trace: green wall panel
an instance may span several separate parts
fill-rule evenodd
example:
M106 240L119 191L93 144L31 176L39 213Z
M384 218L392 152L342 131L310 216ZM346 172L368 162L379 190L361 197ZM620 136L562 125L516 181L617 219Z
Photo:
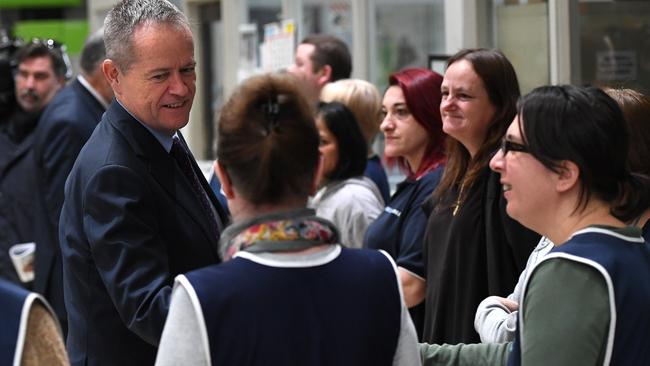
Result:
M66 45L68 54L73 55L78 55L82 49L83 43L88 34L89 28L88 22L84 20L31 20L27 21L16 22L14 29L14 35L22 38L27 41L31 40L32 38L53 39Z
M76 6L80 6L83 2L80 0L0 0L0 8L16 8L39 7L53 7Z

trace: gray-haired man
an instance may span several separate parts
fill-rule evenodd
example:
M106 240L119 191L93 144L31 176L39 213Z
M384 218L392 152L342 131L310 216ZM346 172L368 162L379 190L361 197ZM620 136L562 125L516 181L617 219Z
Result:
M81 365L153 365L157 346L168 310L173 279L178 274L219 261L217 249L220 230L226 218L178 131L187 124L195 90L195 65L192 36L186 17L166 0L125 0L117 4L109 13L103 26L107 57L103 64L103 71L115 94L115 98L81 152L67 180L59 231L63 261L65 301L69 322L67 345L71 363Z

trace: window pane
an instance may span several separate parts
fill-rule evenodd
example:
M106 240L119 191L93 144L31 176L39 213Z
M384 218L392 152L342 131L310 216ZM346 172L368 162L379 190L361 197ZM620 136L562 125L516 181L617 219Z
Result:
M372 15L369 20L369 35L370 59L369 71L370 81L376 85L382 94L388 83L388 75L393 72L408 67L430 67L428 60L429 54L445 54L444 0L413 0L407 1L369 0L369 8ZM405 178L404 174L395 166L390 167L385 165L391 190L393 193L397 184ZM373 145L373 150L383 157L383 151L384 145L383 134L379 133Z
M496 24L495 28L496 38L496 47L500 49L512 63L517 74L522 94L526 94L537 86L550 84L550 66L548 22L548 4L543 2L525 4L504 4L496 5Z
M303 37L317 33L326 33L337 37L344 41L352 51L352 8L351 1L333 1L311 0L303 0L303 31L302 33Z
M633 88L645 94L650 93L650 4L646 1L592 2L582 1L579 5L580 41L580 68L578 72L581 78L581 83L604 86Z
M371 49L370 60L370 80L382 90L387 86L387 78L390 73L406 67L428 67L428 54L444 54L445 46L444 0L401 1L400 2L381 0L370 1L370 9L374 9L374 18L370 18L370 45Z

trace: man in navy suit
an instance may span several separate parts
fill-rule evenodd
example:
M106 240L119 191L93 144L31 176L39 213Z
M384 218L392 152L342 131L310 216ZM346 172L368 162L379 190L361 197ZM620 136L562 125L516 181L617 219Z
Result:
M218 262L218 238L226 218L186 145L179 130L187 124L195 90L195 65L192 34L186 17L167 0L122 0L110 11L104 23L104 35L107 57L103 64L103 71L115 94L115 98L79 155L65 184L65 199L61 214L59 230L63 264L64 293L69 326L67 344L71 365L145 365L154 363L158 343L168 311L173 280L177 274Z
M113 97L113 93L101 70L101 66L106 56L102 30L88 37L82 50L80 59L81 75L58 93L48 105L40 119L35 130L34 151L36 190L33 198L35 203L34 218L34 240L37 246L36 255L34 289L48 300L60 321L65 334L67 327L67 318L64 305L61 260L58 237L59 217L63 201L65 181L79 152L93 131Z

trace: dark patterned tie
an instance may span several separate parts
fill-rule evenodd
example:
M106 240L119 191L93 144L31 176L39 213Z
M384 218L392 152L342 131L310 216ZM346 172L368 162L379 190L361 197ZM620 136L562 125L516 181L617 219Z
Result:
M214 233L218 236L222 225L213 205L210 202L206 192L204 190L192 166L189 153L177 137L174 137L170 153L178 164L181 170L189 181L196 196L198 198L202 208L207 215Z

